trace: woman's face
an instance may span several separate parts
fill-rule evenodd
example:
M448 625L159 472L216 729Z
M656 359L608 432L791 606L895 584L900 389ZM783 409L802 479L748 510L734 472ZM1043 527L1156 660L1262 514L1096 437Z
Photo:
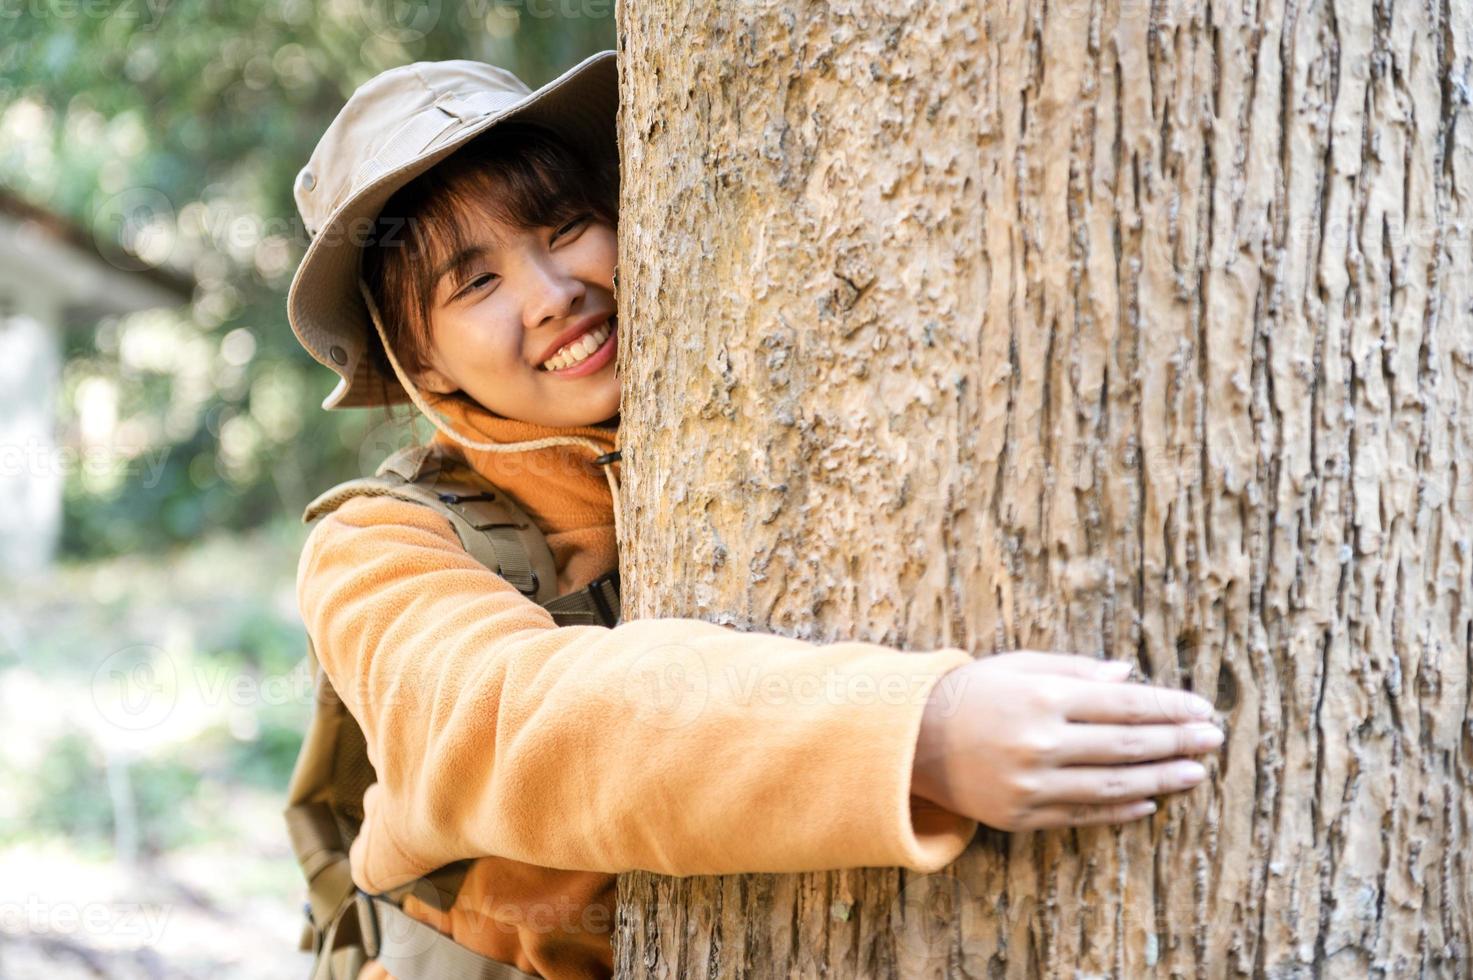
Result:
M496 414L548 426L587 425L608 420L619 412L620 390L615 361L617 345L613 280L617 251L616 229L590 214L560 226L520 230L483 216L475 221L471 247L447 264L432 290L429 367L419 378L426 389L444 394L460 390Z

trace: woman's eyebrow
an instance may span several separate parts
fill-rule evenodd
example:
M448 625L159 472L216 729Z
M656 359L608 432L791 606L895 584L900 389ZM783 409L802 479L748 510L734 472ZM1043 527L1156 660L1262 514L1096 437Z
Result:
M495 251L495 246L488 243L476 243L463 248L448 260L435 270L433 282L437 283L450 272L468 265L478 257Z

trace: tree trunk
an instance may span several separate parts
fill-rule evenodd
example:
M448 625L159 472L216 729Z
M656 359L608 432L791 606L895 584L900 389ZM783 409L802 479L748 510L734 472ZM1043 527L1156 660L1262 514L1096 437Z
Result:
M627 487L622 548L629 616L689 616L814 640L865 639L909 649L1053 649L1134 659L1150 679L1215 696L1229 737L1205 784L1128 827L1009 835L983 830L964 857L938 876L879 869L798 876L621 879L617 959L621 976L1323 977L1473 976L1471 665L1473 650L1473 6L1461 0L1218 3L1207 0L975 0L863 2L624 0L619 11L623 100L622 350Z

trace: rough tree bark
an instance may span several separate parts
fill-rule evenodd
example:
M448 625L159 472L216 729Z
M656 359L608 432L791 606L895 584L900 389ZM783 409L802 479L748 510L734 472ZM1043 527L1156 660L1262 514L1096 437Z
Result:
M630 616L684 615L816 640L860 638L912 649L1057 649L1135 659L1150 679L1215 695L1229 736L1208 783L1126 829L1008 835L984 831L955 865L932 877L892 870L671 880L638 873L621 879L617 957L621 976L1473 976L1471 879L1473 604L1473 6L1459 0L996 0L861 2L624 0L620 8L623 169L621 259L626 497L622 548Z

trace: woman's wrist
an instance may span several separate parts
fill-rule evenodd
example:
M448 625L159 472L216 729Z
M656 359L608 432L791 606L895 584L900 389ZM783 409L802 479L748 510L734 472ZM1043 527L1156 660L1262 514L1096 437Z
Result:
M914 754L911 779L911 794L938 805L945 807L949 798L945 768L947 754L945 749L947 720L955 708L950 689L954 674L962 668L956 667L941 677L931 689L924 709Z

